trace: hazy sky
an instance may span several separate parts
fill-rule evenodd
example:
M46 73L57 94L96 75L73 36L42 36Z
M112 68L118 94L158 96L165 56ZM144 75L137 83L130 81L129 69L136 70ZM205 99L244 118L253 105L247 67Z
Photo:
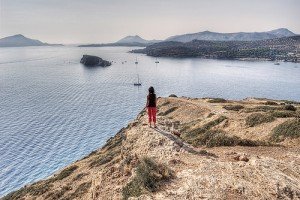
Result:
M207 30L219 32L260 31L265 31L282 27L285 27L296 33L300 33L300 0L146 0L30 0L0 0L0 38L11 35L18 34L23 34L28 37L51 43L90 43L113 42L127 35L139 35L146 39L164 39L173 35L203 31Z

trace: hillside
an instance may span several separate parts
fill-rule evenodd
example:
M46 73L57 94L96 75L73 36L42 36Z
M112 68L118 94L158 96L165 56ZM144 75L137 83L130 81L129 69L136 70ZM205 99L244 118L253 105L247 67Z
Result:
M7 37L0 39L0 47L15 47L32 46L57 46L57 45L61 46L61 44L50 44L41 42L41 41L28 38L20 34L16 35L15 35Z
M300 199L300 111L300 104L296 102L261 99L247 99L240 101L228 101L223 99L213 98L198 99L169 97L158 99L158 129L149 128L147 124L147 117L144 109L137 118L126 127L122 129L101 148L82 159L72 164L49 178L25 187L6 196L1 200L14 199L114 199L155 199L295 199Z
M279 60L295 62L300 62L300 36L291 36L293 37L288 37L272 39L268 40L252 41L217 41L195 40L186 43L169 41L170 42L163 42L150 45L143 49L133 50L132 53L143 53L149 56L162 57L197 57L202 58L225 59L237 59L241 60L246 59L251 60L255 59L274 60Z
M115 46L132 46L145 47L152 44L159 42L162 42L159 40L146 40L137 35L133 36L127 36L121 39L114 43L110 43L96 44L88 44L78 46L80 47L98 47Z
M133 36L127 36L123 38L116 42L117 43L136 43L147 44L151 43L152 44L158 42L160 42L160 40L146 40L137 35Z
M276 29L271 31L263 32L248 32L226 33L222 33L206 31L202 32L187 34L172 36L166 39L166 41L188 42L190 42L194 40L200 40L221 41L251 41L264 40L278 38L285 37L296 36L296 34L285 28L279 28L281 29Z

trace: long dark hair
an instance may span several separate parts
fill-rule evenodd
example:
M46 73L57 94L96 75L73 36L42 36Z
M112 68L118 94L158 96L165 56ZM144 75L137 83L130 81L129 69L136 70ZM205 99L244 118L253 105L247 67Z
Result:
M149 94L154 94L155 92L154 88L152 87L153 86L149 87L148 92L149 90Z

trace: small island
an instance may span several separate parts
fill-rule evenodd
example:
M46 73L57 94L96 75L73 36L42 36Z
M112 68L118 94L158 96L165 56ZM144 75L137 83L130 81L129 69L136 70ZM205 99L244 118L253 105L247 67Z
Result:
M106 67L111 65L111 62L104 60L101 58L96 56L88 55L83 55L83 56L80 61L80 63L85 64L83 65L91 67L95 66L99 66Z

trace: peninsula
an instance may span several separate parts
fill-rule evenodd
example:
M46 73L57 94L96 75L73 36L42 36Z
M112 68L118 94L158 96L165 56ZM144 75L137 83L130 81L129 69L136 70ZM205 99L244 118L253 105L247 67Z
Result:
M184 42L168 41L162 42L147 46L146 48L133 50L130 52L137 53L141 53L145 54L149 56L160 57L179 57L183 58L188 57L194 57L211 59L250 60L262 60L277 61L296 62L300 62L300 36L290 36L292 37L287 37L264 40L246 41L218 41L198 40L194 40L190 42L182 43Z
M299 102L249 98L239 101L233 101L220 98L197 98L177 97L173 94L172 97L158 99L158 129L149 128L145 109L140 113L136 119L123 128L102 147L46 179L24 187L3 197L2 200L27 199L129 199L269 199L300 199L300 107Z

